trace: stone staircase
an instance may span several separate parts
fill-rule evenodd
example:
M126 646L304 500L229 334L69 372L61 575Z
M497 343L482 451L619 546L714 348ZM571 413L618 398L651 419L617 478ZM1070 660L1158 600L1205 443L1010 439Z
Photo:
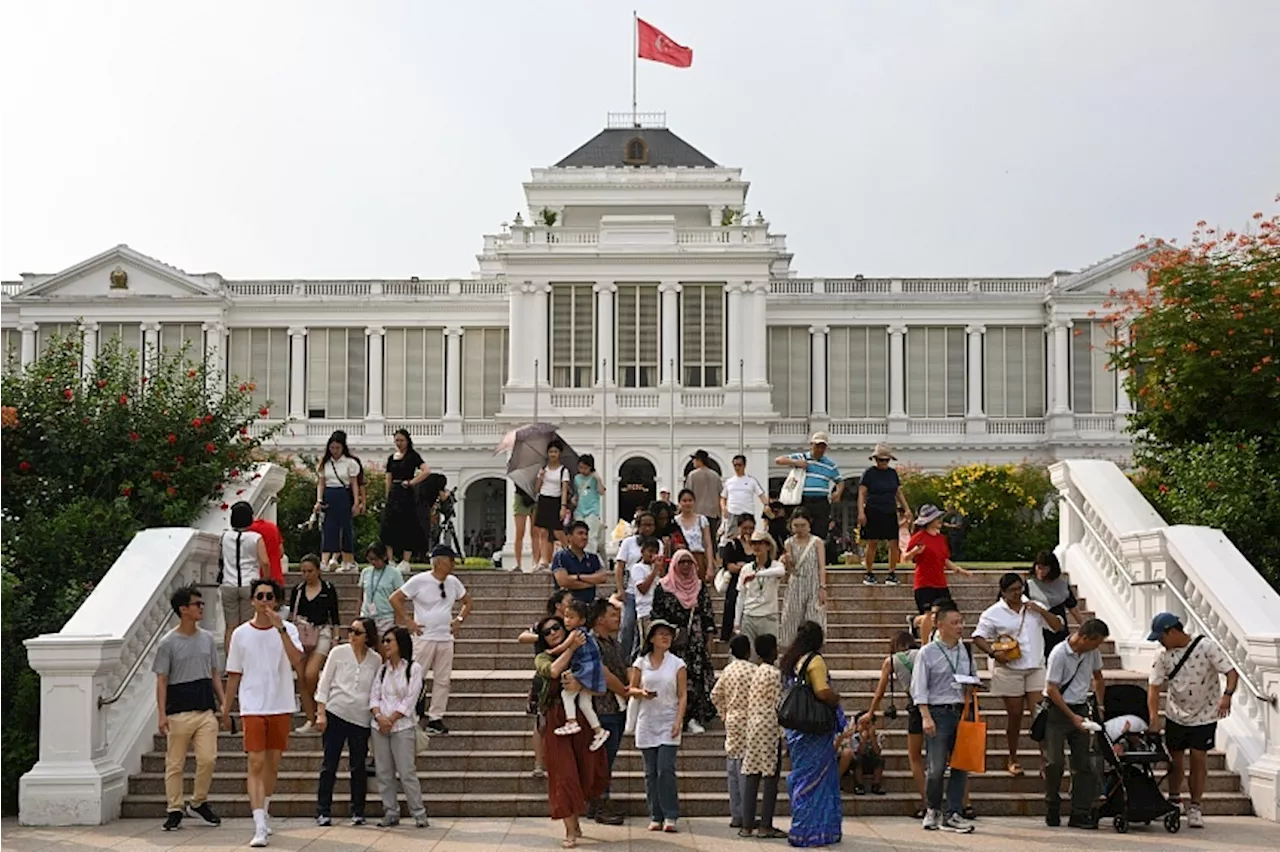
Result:
M532 670L532 649L518 644L515 637L538 619L553 585L550 576L467 570L458 573L475 600L474 613L459 634L447 721L452 734L432 738L430 752L418 757L418 770L433 816L545 816L547 782L533 779L532 722L524 712ZM909 570L899 572L904 585L864 587L858 570L831 570L826 657L847 713L868 707L889 640L914 612ZM1039 753L1024 732L1019 759L1027 775L1016 779L1004 773L1004 714L1002 701L983 695L980 704L988 725L988 773L971 778L972 801L979 815L1030 815L1044 812ZM704 735L685 735L678 764L682 813L692 816L727 815L722 728L717 720ZM888 741L884 796L843 796L846 815L910 814L917 800L906 756L906 713L884 726ZM278 816L312 816L321 755L319 734L292 735L284 757L272 808ZM240 734L221 733L211 801L220 815L249 816L245 787L246 760ZM163 818L164 739L157 734L139 773L131 777L122 816ZM1253 811L1237 775L1226 768L1224 754L1213 751L1204 808L1208 814L1248 814ZM644 813L643 765L628 736L614 766L613 798L634 815ZM995 600L997 572L980 572L973 579L953 578L952 591L966 617L966 636L976 623L978 613ZM339 587L344 624L355 616L356 574L338 574L327 577ZM1109 681L1145 684L1145 673L1121 671L1111 643L1102 647ZM334 816L348 814L349 789L344 756L335 792ZM376 793L372 788L366 814L380 814ZM728 651L722 646L714 654L717 670L724 667ZM974 650L979 669L985 668L985 656ZM900 690L896 703L901 712L907 700ZM194 762L188 758L188 791ZM778 805L786 811L785 794Z

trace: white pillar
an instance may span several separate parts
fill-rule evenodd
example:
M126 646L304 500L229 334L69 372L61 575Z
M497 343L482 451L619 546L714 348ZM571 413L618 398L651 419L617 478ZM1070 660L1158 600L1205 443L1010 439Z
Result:
M679 295L682 289L680 284L673 282L663 282L658 286L661 297L662 348L661 357L661 383L665 385L678 384L679 368Z
M19 324L19 329L21 333L21 346L20 355L21 365L25 367L33 362L37 356L37 338L38 324L28 322Z
M1115 379L1117 383L1116 414L1122 417L1126 417L1134 412L1133 399L1127 387L1131 372L1127 369L1121 369L1116 372ZM1116 330L1117 336L1126 343L1131 330L1125 325L1121 325Z
M1055 342L1051 325L1045 327L1044 335L1045 339L1044 344L1045 362L1042 368L1038 364L1037 367L1042 369L1045 377L1045 394L1046 414L1054 411L1056 407L1056 361Z
M985 327L981 325L972 325L965 327L968 338L968 401L966 415L971 418L978 418L984 416L983 405L984 382L983 345L983 336L985 332Z
M365 329L368 340L368 399L366 419L379 420L384 419L383 410L383 368L384 364L383 349L385 329L379 326L370 326Z
M532 370L532 360L527 354L528 345L531 331L529 319L526 314L532 286L527 283L518 285L513 284L508 287L509 310L508 327L508 385L514 387L523 387L531 384Z
M462 380L461 341L464 331L461 327L451 326L446 329L446 377L446 398L445 419L456 420L461 419L461 384Z
M748 295L745 321L744 340L752 341L744 347L745 355L747 380L750 385L760 387L767 385L767 304L768 284L764 282L747 282Z
M289 388L289 417L295 419L306 419L306 364L307 352L306 339L307 331L305 327L296 326L288 328L288 334L290 338L290 360L291 366Z
M905 358L905 339L906 329L905 325L890 325L888 329L890 348L889 391L889 418L905 418L905 376L904 372Z
M744 359L743 341L746 328L745 318L748 307L744 304L746 296L746 285L741 283L730 283L726 286L727 316L727 338L724 385L739 386L739 362Z
M97 352L97 337L99 325L95 322L84 321L79 326L82 337L82 365L81 370L82 376L89 377Z
M614 301L617 288L613 282L603 282L595 284L593 288L597 296L597 313L596 322L597 356L593 371L596 375L595 387L606 388L614 384L613 377L616 373L616 360L614 356ZM606 358L608 375L605 375L601 368Z
M156 322L141 322L142 340L141 348L142 352L143 370L144 375L148 375L159 351L159 338L160 324Z
M223 324L219 322L202 324L202 330L204 334L204 361L206 368L206 384L209 393L215 397L220 396L222 390L225 386L225 371L223 355L225 328Z
M811 337L811 415L825 417L827 413L827 342L828 326L810 326L809 330Z
M1049 325L1053 331L1054 355L1054 401L1053 414L1066 414L1071 412L1069 392L1069 346L1072 321L1059 319Z

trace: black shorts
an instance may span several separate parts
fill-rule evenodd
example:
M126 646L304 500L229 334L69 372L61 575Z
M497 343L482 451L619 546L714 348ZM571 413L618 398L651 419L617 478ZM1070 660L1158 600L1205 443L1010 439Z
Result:
M924 614L932 605L937 600L951 596L949 590L946 586L941 588L927 587L914 590L914 597L918 614Z
M923 724L922 715L917 705L911 704L908 709L908 733L911 734L923 735Z
M868 507L865 512L867 522L861 529L861 537L864 542L870 540L891 542L897 544L899 537L899 526L896 512L879 510Z
M540 495L537 500L534 518L534 526L553 532L563 529L561 518L562 514L561 498L557 496Z
M1170 720L1166 720L1165 729L1165 740L1167 748L1171 751L1184 751L1189 749L1195 751L1209 751L1214 747L1216 735L1216 722L1192 726L1185 726Z

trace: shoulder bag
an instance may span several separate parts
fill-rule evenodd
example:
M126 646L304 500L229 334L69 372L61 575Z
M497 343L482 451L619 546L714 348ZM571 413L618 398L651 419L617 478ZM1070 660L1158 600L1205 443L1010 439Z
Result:
M300 583L295 589L293 605L293 621L298 632L304 655L309 654L314 651L318 643L319 633L319 628L304 617L299 614L298 606L304 591L305 583Z
M690 640L693 620L696 614L699 605L696 602L690 609L689 617L685 626L679 628L672 642L671 650L678 653L685 650Z
M834 734L836 727L836 713L835 708L820 701L814 692L807 678L808 668L817 653L812 651L804 660L794 682L787 688L778 705L777 716L779 724L785 728L811 734Z
M796 506L801 504L806 473L805 469L798 467L792 467L780 491L779 502L787 506Z
M1036 742L1042 742L1046 736L1048 712L1052 703L1048 697L1044 696L1037 705L1036 711L1029 729L1029 737ZM1071 676L1063 682L1064 687L1073 681L1080 668L1084 663L1084 659L1080 661L1072 672Z
M987 723L981 720L975 690L966 690L965 705L958 723L952 752L948 763L952 769L981 774L985 772L987 744ZM972 708L972 719L968 718Z
M1018 637L1005 633L998 635L995 641L990 644L994 653L1004 653L1006 657L1004 663L1012 662L1021 658L1021 651ZM1026 604L1024 604L1018 630L1019 635L1025 622L1026 612Z

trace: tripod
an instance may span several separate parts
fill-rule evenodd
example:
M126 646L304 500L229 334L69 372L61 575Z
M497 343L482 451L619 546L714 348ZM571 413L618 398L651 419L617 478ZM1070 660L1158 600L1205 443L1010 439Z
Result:
M435 539L435 544L449 544L460 557L464 556L456 531L454 523L454 515L451 514L447 516L441 516L440 522L437 528L437 535Z

